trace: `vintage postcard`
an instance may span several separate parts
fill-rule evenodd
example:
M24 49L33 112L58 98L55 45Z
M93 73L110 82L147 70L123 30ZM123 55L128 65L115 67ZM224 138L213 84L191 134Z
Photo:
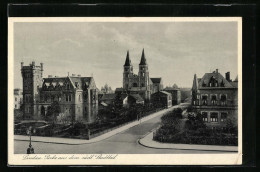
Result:
M242 163L242 18L236 17L188 17L184 18L176 17L126 17L85 17L75 18L71 17L51 18L12 18L8 18L8 165L15 165L238 165Z

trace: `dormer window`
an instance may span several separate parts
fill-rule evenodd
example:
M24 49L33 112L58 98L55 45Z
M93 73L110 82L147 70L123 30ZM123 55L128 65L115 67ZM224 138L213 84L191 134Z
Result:
M226 86L225 85L223 81L223 79L220 85L222 87Z
M206 85L204 81L203 80L202 87L206 87Z
M76 89L77 88L79 88L79 86L78 82L75 82Z

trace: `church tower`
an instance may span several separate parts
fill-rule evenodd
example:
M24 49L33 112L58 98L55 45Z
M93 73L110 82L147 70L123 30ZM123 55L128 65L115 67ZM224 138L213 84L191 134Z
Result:
M131 61L129 55L129 51L127 51L126 59L125 62L124 66L123 79L123 89L127 90L130 86L130 79L133 74L133 67L131 63Z
M38 115L38 110L36 104L39 100L39 89L42 85L42 78L43 68L43 64L42 62L40 66L36 66L34 61L28 66L23 66L23 62L21 62L21 72L23 80L23 106L24 104L22 111L23 109L23 118L26 119L38 119L37 113Z
M139 64L139 74L138 72L139 79L139 88L140 86L141 90L146 90L143 92L143 96L146 100L150 100L150 94L149 75L148 65L145 57L144 49L143 49L140 63Z

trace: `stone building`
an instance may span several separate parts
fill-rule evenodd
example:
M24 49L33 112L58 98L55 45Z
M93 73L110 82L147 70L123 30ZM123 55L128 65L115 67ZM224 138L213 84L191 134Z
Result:
M130 51L127 51L126 60L125 60L123 76L123 87L121 90L126 92L129 94L138 94L146 101L150 101L151 95L153 93L159 91L161 91L163 87L162 80L161 78L150 78L149 73L148 64L146 60L145 54L143 49L140 62L139 65L139 70L138 75L133 73L133 66L130 59L129 52ZM120 90L118 89L115 91L117 92Z
M14 90L14 109L20 109L21 104L22 106L23 98L23 94L22 89L17 88L15 89Z
M208 125L215 126L224 126L226 119L230 117L230 118L234 119L237 124L238 95L238 82L237 77L233 82L230 78L230 72L227 72L225 78L218 72L217 68L215 72L209 73L205 73L202 78L197 78L195 73L193 82L192 91L192 107L194 111L202 114L204 122Z
M23 108L24 119L42 119L45 117L48 110L53 102L58 102L62 113L76 120L82 120L85 122L91 122L95 120L98 110L98 94L96 85L93 77L83 77L74 75L65 77L52 77L50 74L48 78L42 78L43 72L43 64L36 66L34 61L28 66L23 66L23 61L21 64L21 69L23 80L23 88L24 110Z
M151 101L152 101L154 105L159 105L159 106L168 108L172 106L172 94L165 91L158 91L160 92L153 93L151 96Z
M163 90L172 94L172 105L177 105L181 103L181 93L179 88L177 87L167 87Z

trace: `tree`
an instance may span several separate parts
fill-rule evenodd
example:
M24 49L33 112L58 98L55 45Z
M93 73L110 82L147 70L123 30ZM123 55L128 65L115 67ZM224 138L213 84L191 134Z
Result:
M52 121L54 124L56 121L57 117L61 111L59 103L56 101L54 101L47 109L47 114L46 112L47 119Z
M226 120L226 127L228 131L231 135L234 134L238 135L237 134L237 125L235 123L235 119L232 117L228 117Z

